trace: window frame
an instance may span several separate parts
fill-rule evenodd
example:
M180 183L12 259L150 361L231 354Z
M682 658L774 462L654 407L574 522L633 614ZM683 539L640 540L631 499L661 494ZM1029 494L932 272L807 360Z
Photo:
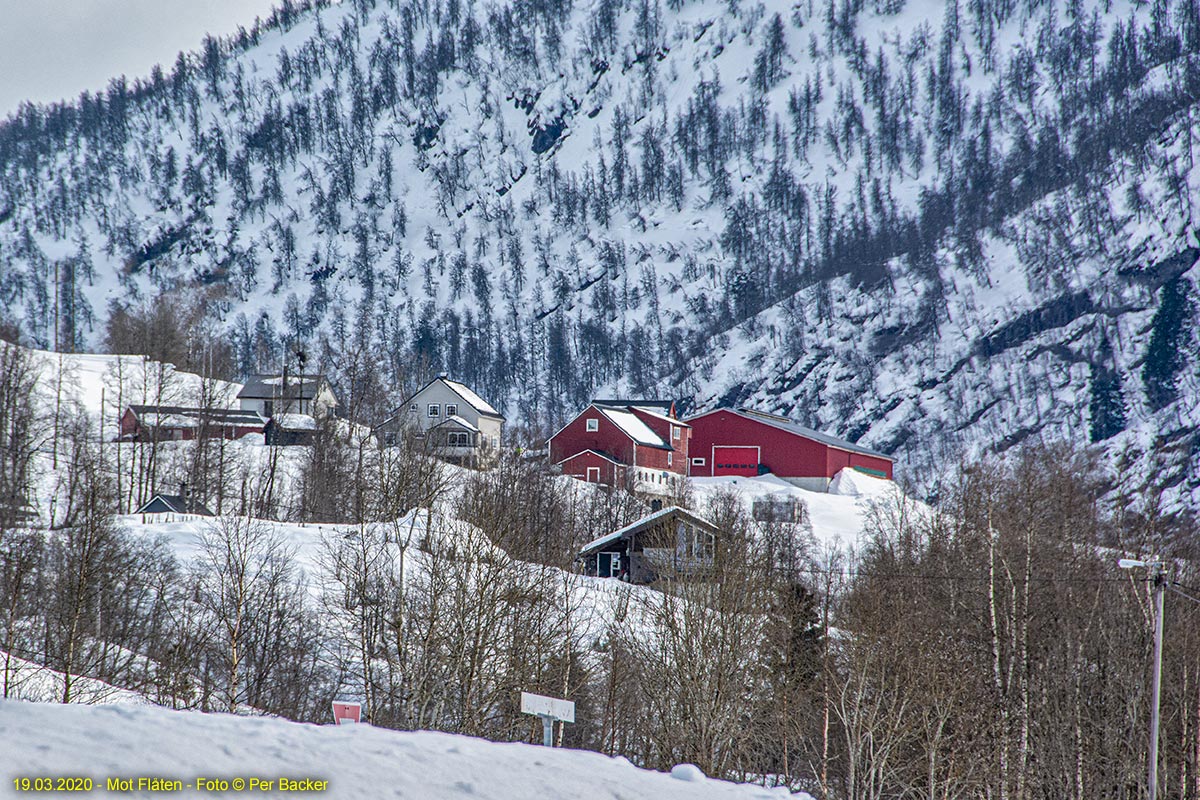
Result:
M586 432L598 432L599 422L599 418L591 417L586 419Z
M435 403L429 403L427 406L427 418L432 419L441 418L441 404Z

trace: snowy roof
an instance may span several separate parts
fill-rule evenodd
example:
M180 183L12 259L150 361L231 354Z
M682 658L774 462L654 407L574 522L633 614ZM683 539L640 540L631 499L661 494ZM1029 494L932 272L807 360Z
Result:
M670 449L666 443L640 419L630 411L604 406L595 405L595 407L627 435L639 444L666 449Z
M451 424L455 424L471 432L479 432L478 428L459 415L451 415L432 428L439 428Z
M669 422L670 424L686 428L692 427L685 422L660 412L654 408L640 405L633 405L629 407L648 416L664 421Z
M726 411L748 419L762 423L784 431L810 439L834 448L884 459L890 461L894 460L889 456L861 446L840 438L814 430L781 416L746 408L720 408L688 418L692 420L720 411Z
M668 415L674 406L674 401L661 399L593 399L592 403L599 406L634 407L662 415Z
M444 378L440 378L444 383L459 395L480 414L496 417L503 419L502 415L493 407L472 390L462 383Z
M415 398L436 382L440 382L457 394L465 402L481 415L503 420L505 419L495 408L484 400L476 393L464 384L449 379L443 376L439 376L429 382L402 403L395 413L380 425L386 424L402 414L411 402Z
M315 418L308 414L288 413L284 414L273 415L272 420L276 426L285 430L298 431L313 431L317 430L317 424Z
M202 424L215 425L232 425L244 427L255 427L265 425L265 420L255 411L232 409L221 409L175 406L141 405L129 405L129 408L141 424L148 427L194 428Z
M299 399L309 400L314 399L318 393L322 384L327 382L324 376L319 374L288 375L285 389L283 375L252 375L237 396L240 399Z
M585 555L617 540L631 536L648 528L668 517L678 517L699 526L705 527L714 532L717 530L714 524L678 506L670 506L633 522L618 530L595 539L580 549L580 555Z

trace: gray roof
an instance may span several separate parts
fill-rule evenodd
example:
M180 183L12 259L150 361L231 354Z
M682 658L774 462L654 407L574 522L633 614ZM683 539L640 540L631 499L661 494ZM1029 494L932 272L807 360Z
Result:
M320 374L287 375L285 388L283 375L251 375L237 396L240 399L282 399L293 400L297 399L310 400L314 399L323 384L327 383L327 379Z
M152 421L151 427L165 425L162 418L175 416L198 421L213 425L262 426L266 422L257 412L248 410L157 405L130 404L129 409L140 419L152 415L157 418Z
M579 551L581 556L597 551L606 545L623 538L630 537L649 528L668 517L677 517L715 533L718 529L713 523L687 510L677 506L670 506L641 518L618 530L600 537L590 542Z
M182 495L169 495L160 493L155 495L135 512L139 514L156 513L166 513L189 514L208 516L214 516L213 512L201 503L190 499L186 500Z
M727 411L747 419L759 422L784 431L810 439L834 448L893 461L892 457L837 437L814 430L781 416L746 408L718 408L688 418L692 420L720 411Z

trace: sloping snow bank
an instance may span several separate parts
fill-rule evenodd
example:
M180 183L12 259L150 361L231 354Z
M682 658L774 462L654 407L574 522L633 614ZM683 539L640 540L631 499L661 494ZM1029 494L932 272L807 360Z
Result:
M182 781L181 797L211 794L195 789L198 777L229 780L229 797L246 793L232 790L234 780L255 778L329 781L325 791L279 793L255 791L259 796L318 796L334 798L372 798L506 800L595 800L599 798L653 798L657 800L764 800L794 797L784 789L735 784L704 778L697 769L676 769L674 775L638 769L625 760L589 752L546 748L525 744L501 744L467 737L428 732L396 732L363 725L335 727L293 723L275 719L175 711L149 706L67 706L0 701L0 748L3 752L0 795L16 796L13 779L24 776L74 776L91 778L102 793L109 778L155 777Z

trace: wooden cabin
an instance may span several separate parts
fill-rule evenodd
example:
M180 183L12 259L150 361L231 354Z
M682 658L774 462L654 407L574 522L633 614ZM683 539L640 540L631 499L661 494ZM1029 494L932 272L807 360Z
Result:
M714 524L683 508L672 506L648 515L618 530L598 538L581 549L578 558L582 562L585 573L592 576L616 578L638 584L650 584L662 578L699 578L710 574L715 564L717 528Z

